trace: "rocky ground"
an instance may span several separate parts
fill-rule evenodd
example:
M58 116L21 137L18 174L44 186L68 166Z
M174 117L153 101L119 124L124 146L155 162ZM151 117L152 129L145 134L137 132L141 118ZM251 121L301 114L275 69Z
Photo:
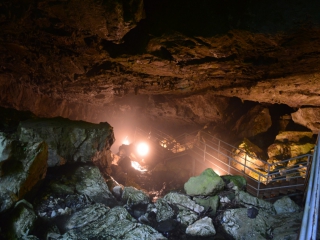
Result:
M129 155L112 153L109 149L114 140L112 128L107 123L95 124L67 120L61 118L49 119L29 118L11 126L4 122L2 127L9 130L1 132L0 139L1 146L0 151L1 175L0 184L1 192L0 199L1 207L0 236L5 239L217 239L294 239L298 234L302 217L302 207L297 200L285 197L269 202L254 197L246 192L246 180L239 176L218 176L210 167L193 176L191 159L185 156L167 161L140 162L147 171L134 170L125 160ZM290 135L278 135L278 142L289 138L289 143L300 138L295 132Z

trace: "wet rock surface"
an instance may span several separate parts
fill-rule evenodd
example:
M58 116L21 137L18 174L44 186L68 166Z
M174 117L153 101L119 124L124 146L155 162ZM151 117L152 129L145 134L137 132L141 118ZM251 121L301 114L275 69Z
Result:
M17 208L13 208L14 200L4 213L0 213L0 237L7 239L13 236L21 236L25 239L86 239L90 238L99 239L228 239L268 239L272 237L278 239L297 236L302 217L300 208L288 198L284 198L272 203L252 196L246 192L246 182L244 178L239 176L220 176L211 169L205 169L200 175L186 179L192 171L192 160L183 156L166 162L155 162L151 164L153 171L147 172L131 169L124 169L118 166L114 168L126 176L124 185L119 184L110 176L106 173L101 173L99 167L90 162L82 163L72 161L60 166L47 168L45 179L33 191L27 189L25 195L20 197L26 199L18 203ZM170 174L162 175L153 173L164 173L167 165L172 167ZM191 182L205 182L204 186L200 184L193 184L191 189L184 189ZM12 158L7 153L4 162L8 161ZM13 226L20 226L18 230L13 231ZM12 149L9 141L6 149ZM184 164L182 174L179 166ZM47 165L47 157L43 162ZM5 221L10 216L11 221Z
M18 128L19 140L26 142L32 142L42 140L47 142L48 146L48 166L50 167L62 165L68 162L80 162L84 163L93 161L97 153L105 149L109 149L114 141L114 137L112 127L107 123L93 124L80 121L70 121L69 119L57 118L52 119L32 119L21 122Z
M1 164L0 191L0 212L6 211L12 207L14 203L23 198L25 194L32 190L37 183L45 177L47 170L48 145L44 142L22 142L15 140L11 143L11 148L7 144L5 151L9 152L1 156L7 156Z
M199 5L197 1L158 2L137 0L120 2L87 0L83 1L27 1L20 3L5 0L1 3L0 62L0 105L25 110L30 110L38 115L49 117L60 116L97 122L121 119L124 112L153 120L158 118L161 123L170 120L178 122L199 123L221 120L227 117L223 110L230 106L230 99L234 97L246 101L274 104L285 104L291 107L304 109L319 106L319 40L320 36L318 11L319 3L315 1L303 2L296 0L288 4L284 1L238 3L237 1L230 1L222 5L217 1L209 1ZM315 133L319 127L317 120L301 113L298 122L310 127Z

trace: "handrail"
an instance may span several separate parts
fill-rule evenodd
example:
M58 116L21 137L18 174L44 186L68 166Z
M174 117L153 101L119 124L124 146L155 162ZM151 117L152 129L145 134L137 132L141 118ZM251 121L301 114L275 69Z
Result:
M311 166L310 175L307 191L307 198L305 204L304 213L300 231L299 240L304 240L306 239L311 240L315 240L317 236L318 218L319 211L320 191L320 148L319 133L318 135L317 144L315 148L313 161Z
M167 145L161 145L163 142L160 135L165 136L169 136L168 134L158 134L162 131L152 131L157 136L150 136L151 134L138 128L137 131L156 141L160 145L166 149L164 158L172 158L172 153L180 153L183 151L190 150L190 154L193 154L196 161L201 164L208 164L213 165L215 169L219 168L224 174L238 174L244 176L249 181L247 185L248 191L257 195L257 196L269 194L275 189L288 189L291 187L294 189L303 189L307 180L306 175L310 167L310 163L312 158L312 154L305 154L288 159L272 163L262 160L255 156L248 154L245 150L237 148L215 137L208 133L201 130L193 136L186 133L174 138L170 136L171 140L164 139ZM293 159L295 163L291 166L285 166ZM270 187L265 186L271 183Z

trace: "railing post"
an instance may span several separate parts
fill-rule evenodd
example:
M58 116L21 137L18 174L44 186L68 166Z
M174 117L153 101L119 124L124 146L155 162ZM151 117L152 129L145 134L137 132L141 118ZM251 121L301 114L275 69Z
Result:
M230 174L231 158L229 155L228 160L229 160L228 167L228 174Z
M259 175L258 187L257 192L257 197L259 197L260 187L260 181L261 175Z
M247 155L247 153L245 153L245 157L244 168L244 173L247 173L245 171L246 167Z

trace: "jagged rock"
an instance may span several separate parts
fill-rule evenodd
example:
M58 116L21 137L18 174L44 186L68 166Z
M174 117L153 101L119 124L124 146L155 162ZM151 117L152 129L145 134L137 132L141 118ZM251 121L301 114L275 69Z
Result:
M183 225L187 226L191 224L197 220L199 216L200 213L204 211L204 207L201 206L197 204L189 198L190 197L178 193L172 192L166 195L165 195L163 199L169 203L175 206L179 209L179 212L177 216L177 220Z
M244 138L242 142L239 144L238 148L234 153L234 159L238 160L236 161L238 162L232 162L232 165L236 167L236 168L249 174L252 172L252 169L256 170L262 168L264 168L265 164L265 162L261 160L265 159L265 155L263 150L246 138ZM245 165L248 167L244 168L244 166Z
M289 142L308 142L310 143L315 141L312 139L313 133L311 132L291 131L281 131L276 137L275 141L280 142L286 143Z
M106 183L100 172L99 168L95 166L84 166L77 168L74 174L75 180L74 185L75 183L75 188L77 193L84 194L90 197L94 201L98 203L103 203L107 205L112 206L116 205L117 203L114 197L111 192L110 192Z
M303 108L299 108L298 111L295 112L291 114L292 118L293 121L310 129L314 134L318 134L320 127L319 118L320 120L320 108L318 107L305 107Z
M9 227L10 228L6 229L7 233L7 239L33 239L31 238L26 238L28 235L33 229L34 228L37 217L35 213L31 204L25 200L24 199L18 202L17 202L10 216L8 225Z
M212 222L212 219L208 217L205 217L188 226L186 230L186 234L193 236L202 237L210 237L215 235L216 233L216 231Z
M209 215L212 216L215 214L219 204L219 196L211 196L203 198L198 197L194 197L193 200L194 201L198 204L204 207L204 210L207 211L209 210Z
M54 31L54 29L62 31L69 31L69 28L73 29L78 28L85 29L91 34L87 37L99 36L109 41L120 42L124 35L134 28L139 21L144 18L145 14L144 13L143 3L141 0L137 0L126 2L116 2L107 1L102 3L89 0L83 1L85 2L71 1L63 4L58 1L53 8L50 2L44 2L38 7L49 16L48 17L54 18L53 22L48 21L44 22L38 22L36 23L40 28L47 27ZM79 10L73 14L68 14L75 8ZM88 10L88 6L96 6L94 7ZM63 11L57 10L59 9L63 9Z
M215 194L224 188L224 183L221 177L217 174L210 168L209 168L205 170L197 177L192 177L184 184L184 188L187 194L192 196L201 195L206 196Z
M285 196L278 200L273 204L276 212L277 214L286 213L291 213L298 212L300 209L300 207L293 201L287 196Z
M286 240L291 239L293 240L298 239L301 227L302 220L303 216L303 212L295 212L291 213L282 213L277 215L273 220L271 224L272 224L272 232L273 240Z
M33 142L25 143L17 141L13 141L11 148L10 156L2 165L2 175L0 179L0 212L2 212L9 209L17 200L22 199L24 195L30 191L39 181L45 177L47 169L47 161L48 151L46 143L42 142Z
M271 158L275 157L280 160L282 160L299 156L305 154L310 153L312 149L313 150L315 145L312 143L299 144L293 143L274 143L268 147L268 154L269 158Z
M29 236L24 236L21 238L19 239L24 240L39 240L39 238L33 235L27 235Z
M270 159L275 157L278 158L283 159L290 158L290 149L288 145L284 143L272 143L268 148L268 155Z
M112 192L116 198L117 199L121 199L123 191L122 187L120 186L115 186L114 188L113 186Z
M251 109L237 121L234 129L233 130L237 132L237 134L240 138L249 137L253 137L261 133L265 132L271 127L272 123L271 117L269 111L269 109L264 107L260 105L257 105Z
M143 191L137 189L133 187L125 187L123 190L122 197L122 201L126 202L127 205L131 205L134 206L140 204L148 204L150 201L149 196Z
M233 175L225 175L220 177L226 182L226 186L228 189L239 190L243 190L246 186L246 180L243 176Z
M62 175L58 172L56 172L56 179L52 180L48 186L47 190L48 194L60 196L66 195L79 194L85 195L94 201L98 203L102 203L113 206L118 204L115 198L109 190L107 185L98 167L93 165L87 165L80 166L76 165L69 165L64 167L68 171Z
M77 229L75 228L80 228L103 217L108 213L110 209L104 205L97 203L73 214L66 225L66 230Z
M14 140L9 137L4 133L0 132L0 177L2 174L2 169L1 167L3 163L11 157L12 147L12 141Z
M167 201L161 198L162 199L158 199L156 203L154 204L156 209L156 218L157 222L165 221L166 220L171 219L174 215L175 213L171 206L169 205Z
M72 229L68 231L62 236L58 239L85 239L89 238L102 239L151 239L167 239L158 232L149 226L143 224L137 223L135 221L127 211L122 207L115 207L109 210L110 209L103 205L94 205L94 207L100 209L101 214L95 216L93 220L93 217L90 222L85 220L87 214L91 212L91 207L87 210L83 210L81 214L76 215L80 217L77 221L75 217L74 221L80 223L81 227Z
M241 191L240 191L236 193L236 201L240 204L244 205L247 207L255 207L259 209L260 210L258 211L263 210L271 214L275 214L275 210L273 204L262 199L260 199L251 195L248 193Z
M53 196L47 197L46 195L42 198L35 204L35 208L38 216L39 216L46 219L53 218L64 215L70 215L75 212L89 205L93 204L92 200L87 196L86 195L74 194L70 194L66 195L56 196L54 198Z
M81 163L96 161L100 151L103 151L110 148L110 147L114 141L113 131L111 126L107 123L94 124L80 121L73 121L61 118L55 118L51 119L33 119L24 121L20 123L18 129L20 141L28 142L45 141L48 145L48 167L58 166L68 162L83 162Z
M239 240L248 240L252 239L259 240L263 240L267 239L271 237L272 223L273 217L268 213L262 210L259 210L259 214L254 218L249 218L247 215L247 208L239 208L237 209L230 209L226 210L223 214L222 221L222 226L227 233L231 235L234 239Z

